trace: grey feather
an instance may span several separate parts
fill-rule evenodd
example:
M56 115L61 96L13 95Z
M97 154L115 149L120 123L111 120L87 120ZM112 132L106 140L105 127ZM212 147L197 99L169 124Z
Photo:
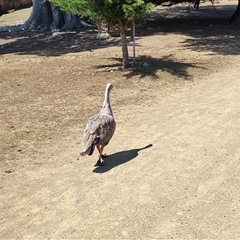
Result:
M82 148L80 153L82 156L87 155L91 155L94 151L96 145L100 145L105 146L108 144L112 137L115 131L116 125L113 115L110 102L110 92L113 87L111 83L110 83L106 85L105 95L102 108L99 113L89 118L89 119L86 125L83 135L82 144Z

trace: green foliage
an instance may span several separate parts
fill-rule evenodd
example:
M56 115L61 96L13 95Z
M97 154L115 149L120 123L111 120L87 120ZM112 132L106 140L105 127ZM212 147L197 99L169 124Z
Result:
M113 24L121 22L125 24L141 17L152 10L153 6L151 3L147 3L142 0L49 0L58 6L64 11L83 16L92 18L94 20L104 20L108 22Z
M94 20L99 20L107 22L109 26L117 24L121 38L122 44L123 64L123 68L127 68L129 66L128 51L127 47L126 30L129 25L135 20L141 18L145 14L151 11L153 7L152 3L147 3L143 0L49 0L66 12L79 15L83 17L88 17Z

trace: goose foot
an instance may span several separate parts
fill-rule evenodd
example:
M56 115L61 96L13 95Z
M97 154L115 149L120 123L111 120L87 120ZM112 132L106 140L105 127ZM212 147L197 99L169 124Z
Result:
M101 157L103 158L107 158L109 156L105 154L102 154Z
M104 165L102 161L100 160L102 159L98 159L97 163L94 165L95 167L99 166L103 166Z

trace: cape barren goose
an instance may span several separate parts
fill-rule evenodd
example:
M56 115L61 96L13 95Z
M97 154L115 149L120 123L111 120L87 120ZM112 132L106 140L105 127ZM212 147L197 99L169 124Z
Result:
M102 108L99 113L89 118L85 129L83 134L82 145L82 149L80 153L81 156L88 155L92 155L96 146L97 149L99 154L99 158L95 166L101 166L103 161L103 151L104 147L108 144L114 133L116 125L113 115L110 103L110 92L113 87L112 83L108 83L106 87L104 100L103 103Z

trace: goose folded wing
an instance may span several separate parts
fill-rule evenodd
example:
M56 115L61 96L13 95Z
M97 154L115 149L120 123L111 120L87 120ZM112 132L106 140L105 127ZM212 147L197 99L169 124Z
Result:
M100 129L100 123L98 120L99 115L95 115L89 119L87 123L86 127L83 134L82 145L82 152L81 150L82 155L89 154L89 152L93 152L94 150L94 148L97 142L99 127Z
M91 155L94 150L95 145L99 143L107 145L108 142L111 138L115 130L115 122L113 117L109 115L107 115L97 114L90 118L88 121L84 132L82 144L82 153L83 155L91 153Z

